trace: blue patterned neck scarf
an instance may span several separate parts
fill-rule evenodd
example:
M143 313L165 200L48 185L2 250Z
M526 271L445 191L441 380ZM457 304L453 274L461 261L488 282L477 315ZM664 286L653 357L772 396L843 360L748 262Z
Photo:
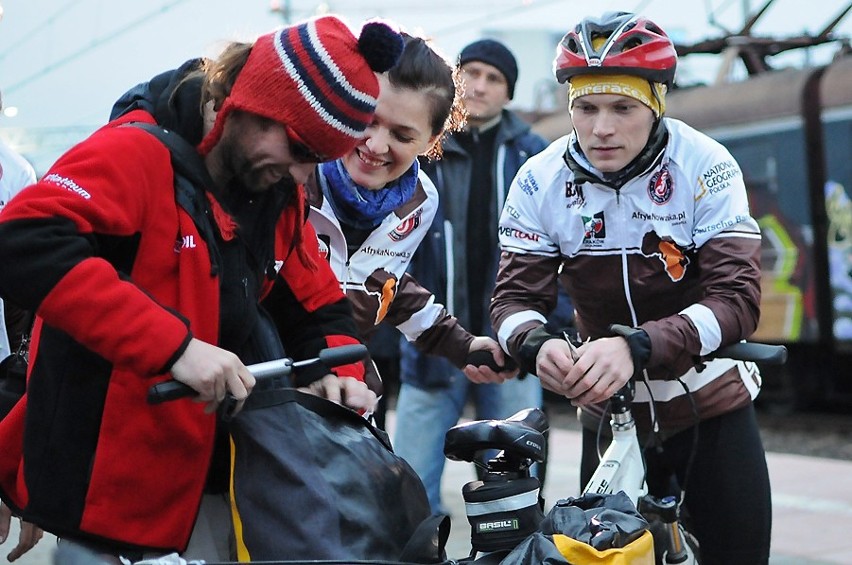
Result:
M342 159L338 160L319 164L319 170L321 174L321 185L324 196L328 199L339 221L358 229L369 229L378 226L388 214L409 200L413 196L417 183L420 164L415 160L410 168L400 177L379 190L370 190L355 183L344 166Z

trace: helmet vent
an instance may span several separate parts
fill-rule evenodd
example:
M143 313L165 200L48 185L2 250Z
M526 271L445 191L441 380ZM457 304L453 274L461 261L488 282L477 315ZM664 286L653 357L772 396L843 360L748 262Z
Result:
M621 51L625 51L641 46L643 43L641 39L637 37L633 37L625 41Z
M665 35L665 32L660 28L651 22L646 22L646 26L645 27L652 32L656 34L663 35Z
M567 43L567 47L571 52L575 53L579 53L580 51L577 41L573 38L570 38Z

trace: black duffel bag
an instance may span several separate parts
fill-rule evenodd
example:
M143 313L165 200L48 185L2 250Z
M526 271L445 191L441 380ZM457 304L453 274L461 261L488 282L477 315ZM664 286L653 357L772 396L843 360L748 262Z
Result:
M232 489L238 557L240 561L291 560L366 560L420 563L440 563L446 559L444 547L449 531L449 517L432 515L422 482L407 462L395 454L385 433L351 410L321 398L289 388L253 391L244 408L229 424L233 450Z

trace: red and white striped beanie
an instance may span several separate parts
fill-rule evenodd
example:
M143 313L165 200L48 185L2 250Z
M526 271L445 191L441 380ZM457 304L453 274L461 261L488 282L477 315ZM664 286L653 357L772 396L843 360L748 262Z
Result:
M371 22L364 25L357 40L345 22L334 16L322 16L258 37L246 62L218 113L213 127L198 147L200 153L207 154L219 140L227 116L234 108L253 113L286 125L314 152L331 160L341 157L353 148L372 120L379 92L379 83L374 73L388 71L398 60L404 45L402 37L385 23Z

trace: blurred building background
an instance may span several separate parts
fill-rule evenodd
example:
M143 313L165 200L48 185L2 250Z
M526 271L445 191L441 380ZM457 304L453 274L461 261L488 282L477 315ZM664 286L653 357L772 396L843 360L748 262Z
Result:
M7 112L0 119L0 135L29 158L40 174L68 147L104 122L114 99L127 88L196 55L215 56L227 40L248 40L287 22L329 12L341 14L354 28L367 18L391 18L408 31L433 38L439 49L452 59L466 43L485 35L501 39L514 50L521 67L513 108L529 112L547 112L563 106L566 95L551 76L551 63L558 40L579 18L612 10L638 11L648 15L668 31L676 43L689 44L733 33L741 27L749 14L763 7L767 0L468 0L341 0L322 2L303 0L61 0L0 0L0 87ZM774 0L753 30L754 35L773 37L816 32L843 9L847 0L824 0L804 7L798 0ZM719 55L693 55L683 59L678 81L683 84L713 82L723 61ZM823 46L778 55L777 66L800 66L830 59L833 47ZM842 21L834 33L852 35L852 21ZM744 70L734 67L733 75L745 76Z

